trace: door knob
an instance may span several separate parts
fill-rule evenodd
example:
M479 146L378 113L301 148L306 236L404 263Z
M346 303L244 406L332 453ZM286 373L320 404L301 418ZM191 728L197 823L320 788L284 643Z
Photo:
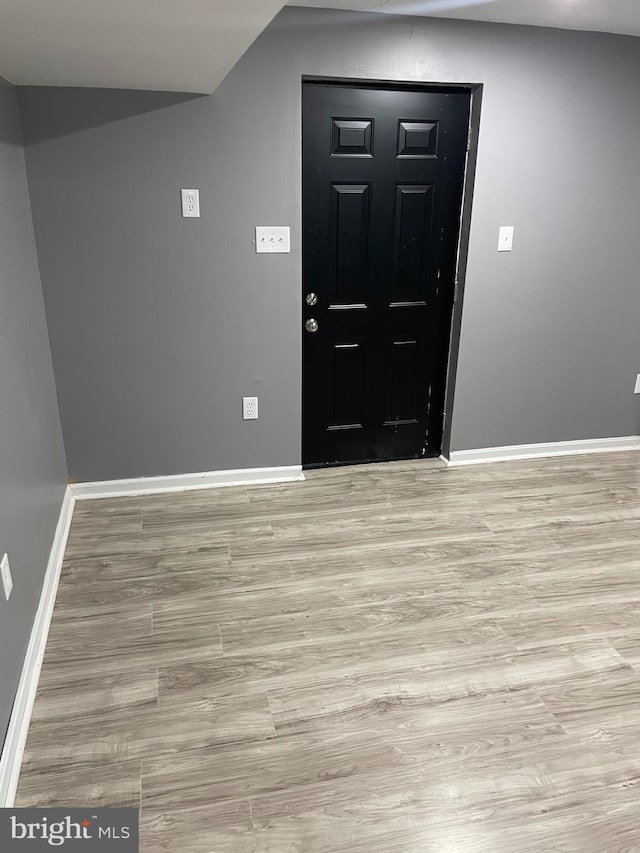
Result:
M318 297L316 293L311 292L306 295L306 304L309 306L315 306L318 301Z
M317 332L319 327L318 323L315 319L311 318L305 322L305 328L307 332L312 333Z

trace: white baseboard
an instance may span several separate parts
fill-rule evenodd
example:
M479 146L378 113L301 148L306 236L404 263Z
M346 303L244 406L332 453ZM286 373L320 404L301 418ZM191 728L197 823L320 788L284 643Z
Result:
M0 760L0 809L13 807L34 702L49 631L67 539L73 514L74 498L68 486L65 493L45 575L41 596L35 617L9 724Z
M301 466L282 466L278 467L253 468L215 471L211 472L90 482L72 484L71 488L74 498L79 499L129 496L213 488L229 486L240 486L299 481L304 479Z
M640 450L640 436L627 436L623 437L521 445L475 449L451 452L449 458L441 457L442 461L449 467L482 463L531 459L560 456Z

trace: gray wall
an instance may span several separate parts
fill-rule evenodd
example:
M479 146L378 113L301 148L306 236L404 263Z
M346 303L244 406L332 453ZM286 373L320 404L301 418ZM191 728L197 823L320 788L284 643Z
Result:
M6 730L39 597L62 501L66 478L66 468L28 195L16 93L14 88L0 80L0 555L8 553L14 581L13 594L7 603L0 588L0 748Z
M31 194L70 471L79 481L300 462L300 84L302 75L485 84L452 438L452 449L626 435L640 432L640 399L631 393L640 362L637 214L640 192L636 150L640 131L640 53L638 39L541 29L288 8L269 26L212 97L183 100L141 93L27 89L21 93ZM292 224L291 256L255 256L252 243L255 224ZM200 187L202 219L182 221L179 214L179 188ZM242 422L240 397L247 394L260 396L260 421ZM516 225L514 252L496 253L498 225Z

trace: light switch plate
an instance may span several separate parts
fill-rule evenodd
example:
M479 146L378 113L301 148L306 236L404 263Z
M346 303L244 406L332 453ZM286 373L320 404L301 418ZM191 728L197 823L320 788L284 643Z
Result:
M514 230L514 226L501 226L499 230L498 251L501 252L508 252L512 251Z
M638 374L636 380L634 394L640 394L640 374Z
M290 228L285 226L256 226L256 253L290 253Z
M2 579L6 599L9 599L13 587L13 583L7 554L5 553L0 564L0 572Z
M182 213L183 218L200 218L199 190L195 189L181 189Z

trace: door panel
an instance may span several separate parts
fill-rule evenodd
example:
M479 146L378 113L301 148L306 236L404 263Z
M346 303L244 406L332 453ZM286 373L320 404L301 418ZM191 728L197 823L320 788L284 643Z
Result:
M303 324L313 318L312 331L303 331L303 463L308 466L385 459L411 458L438 451L442 433L442 412L430 406L430 400L443 398L470 100L469 91L457 89L424 90L304 83L303 98ZM317 302L305 300L309 293L317 294Z
M433 201L433 185L399 185L396 189L396 211L395 234L393 254L394 262L392 298L393 303L406 302L425 302L429 284L428 263Z
M398 130L398 156L402 158L437 158L438 122L417 122L399 121Z
M367 267L370 215L370 194L368 185L356 184L352 185L333 185L333 192L331 216L331 232L333 236L333 250L335 254L335 284L331 294L331 306L344 305L364 302L368 282Z
M328 430L345 429L363 429L365 390L363 384L365 368L362 342L334 344L334 348L330 379L328 386L332 399L330 408L331 416L328 426Z
M385 425L391 425L398 422L408 423L418 421L421 400L421 396L419 392L418 371L421 347L418 341L393 341L390 348L389 357L390 368L388 392L389 406Z

